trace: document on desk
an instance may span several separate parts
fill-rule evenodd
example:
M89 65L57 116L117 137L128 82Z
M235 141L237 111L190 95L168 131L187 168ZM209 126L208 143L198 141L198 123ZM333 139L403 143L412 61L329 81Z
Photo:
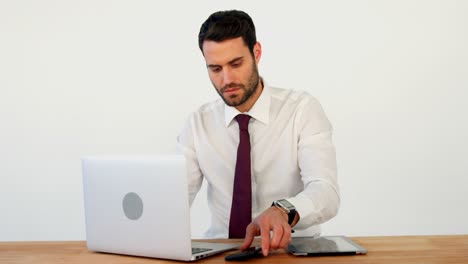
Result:
M298 256L324 256L328 255L332 256L341 255L345 255L366 254L367 250L349 238L344 236L323 236L319 237L293 237L291 242L288 246L288 249L291 254Z

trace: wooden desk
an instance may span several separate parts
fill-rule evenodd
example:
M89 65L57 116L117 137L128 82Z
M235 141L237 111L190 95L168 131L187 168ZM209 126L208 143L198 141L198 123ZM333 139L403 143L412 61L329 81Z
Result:
M435 263L468 263L468 235L459 235L457 236L419 236L397 237L359 237L351 238L363 246L370 252L366 255L322 257L296 257L288 254L281 250L271 252L267 258L259 258L248 262L265 263L380 263L422 263L426 264ZM80 263L97 263L102 264L111 263L115 264L134 263L184 263L173 261L135 257L89 252L86 248L85 241L75 242L0 242L0 263L34 263L43 264L65 263L69 264ZM194 262L197 263L225 263L224 256L230 252Z

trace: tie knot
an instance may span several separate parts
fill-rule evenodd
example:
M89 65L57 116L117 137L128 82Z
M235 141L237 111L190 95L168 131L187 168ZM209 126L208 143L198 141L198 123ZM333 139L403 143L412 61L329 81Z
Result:
M240 114L235 117L239 125L240 130L248 130L248 126L251 116L243 114Z

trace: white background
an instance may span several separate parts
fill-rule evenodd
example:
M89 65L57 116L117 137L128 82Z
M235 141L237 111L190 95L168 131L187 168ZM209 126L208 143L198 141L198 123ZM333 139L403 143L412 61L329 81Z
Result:
M214 11L236 8L246 11L253 17L264 52L259 70L269 84L283 88L306 90L319 99L334 126L342 200L339 215L324 226L324 234L339 234L353 236L384 235L450 234L468 233L468 18L468 1L291 1L286 5L284 1L237 1L231 5L218 1L14 1L0 0L0 240L85 240L80 158L84 154L144 154L176 152L175 139L189 113L217 96L208 79L203 58L197 46L197 35L201 23ZM205 197L201 192L192 211L193 235L200 236L209 223Z

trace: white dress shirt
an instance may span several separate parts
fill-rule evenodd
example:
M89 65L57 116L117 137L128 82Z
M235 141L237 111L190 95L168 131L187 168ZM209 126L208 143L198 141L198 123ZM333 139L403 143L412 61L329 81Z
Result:
M251 144L252 220L270 207L273 201L286 198L294 206L301 217L294 230L307 230L298 234L305 235L312 235L320 232L319 224L328 220L336 215L339 207L340 199L337 181L335 149L332 140L332 128L318 101L305 92L281 89L265 86L260 96L252 108L244 114L250 115L249 130ZM207 180L207 193L208 205L211 212L211 225L205 234L206 238L227 238L228 234L237 151L239 140L239 127L234 117L240 113L236 108L227 106L221 98L213 102L204 105L191 115L181 133L177 138L179 146L187 160L189 193L191 205L200 188L203 180Z

